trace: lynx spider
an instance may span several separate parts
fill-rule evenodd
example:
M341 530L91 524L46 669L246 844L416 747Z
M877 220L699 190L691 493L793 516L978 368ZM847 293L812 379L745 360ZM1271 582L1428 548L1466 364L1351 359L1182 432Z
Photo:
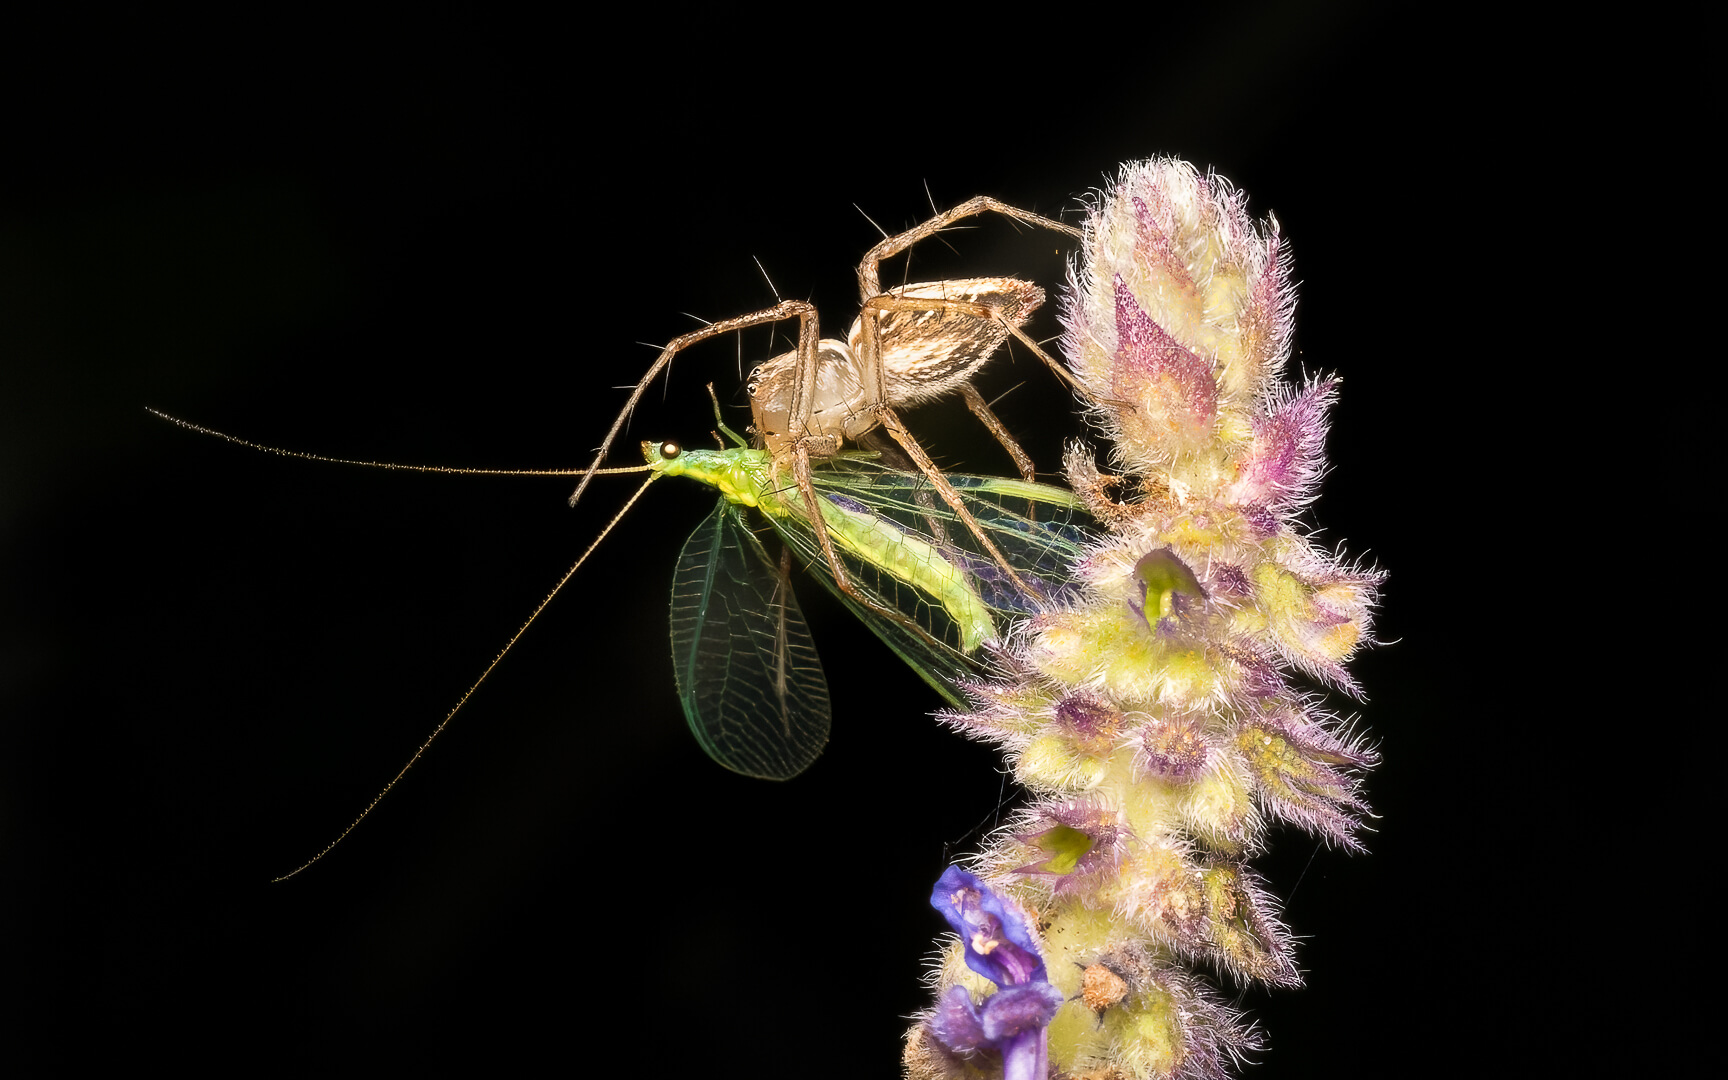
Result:
M988 211L1079 238L1079 229L980 195L903 232L883 239L865 254L858 267L862 309L847 342L819 338L817 309L808 301L788 300L766 309L712 323L669 342L632 391L569 502L575 505L647 389L679 352L699 342L739 330L798 318L798 347L753 369L748 383L756 434L773 454L776 471L791 470L836 586L874 611L879 607L853 588L819 514L810 471L811 459L835 455L846 440L855 441L880 426L896 442L1014 583L1024 584L896 413L895 407L929 401L958 389L971 410L1009 452L1024 478L1032 479L1032 463L971 384L971 377L1012 334L1072 386L1070 374L1019 328L1044 299L1039 287L1011 278L977 278L913 284L882 290L879 264L958 221Z

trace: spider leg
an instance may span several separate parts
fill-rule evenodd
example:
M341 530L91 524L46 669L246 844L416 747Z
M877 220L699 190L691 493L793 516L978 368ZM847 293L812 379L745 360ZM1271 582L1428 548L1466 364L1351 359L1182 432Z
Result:
M910 229L881 241L865 254L858 268L862 305L860 347L857 352L860 380L865 393L861 412L887 405L886 383L880 357L880 332L871 311L919 309L910 305L901 308L897 298L884 298L880 281L880 263L906 250L920 241L935 235L955 221L986 212L1000 213L1015 220L1051 229L1076 238L1084 236L1079 229L985 196L976 196ZM923 309L970 310L960 305L942 301L920 301ZM1054 368L1060 367L1025 335L1010 327L1016 335ZM989 318L998 317L989 312L973 310L974 314Z
M824 521L811 477L809 443L824 440L812 439L795 446L791 455L794 477L816 538L836 587L846 596L871 611L897 623L938 647L944 644L902 612L882 604L854 584L840 559ZM836 451L830 448L827 456L831 456Z
M933 217L921 224L894 236L884 239L866 253L858 269L862 301L883 293L880 283L880 262L904 251L920 241L936 234L957 220L986 212L997 212L1018 221L1051 229L1076 238L1084 237L1080 229L1010 205L986 196L977 196Z
M775 307L718 321L676 338L665 347L633 390L602 442L594 460L569 499L570 505L574 506L602 464L612 445L653 380L668 367L677 353L699 342L734 331L793 318L800 319L799 348L802 369L813 373L816 360L816 342L819 336L817 313L813 305L804 301L785 301ZM805 387L814 383L812 375L799 380L799 393L808 397Z
M1029 456L989 407L982 395L970 381L961 385L961 394L968 407L1013 459L1022 478L1030 482L1036 480L1034 465Z
M1051 356L1037 343L1032 340L1019 326L1007 325L1009 332L1045 363L1047 367L1076 392L1089 397L1090 393L1064 365Z
M1028 595L1038 595L1018 574L978 523L955 490L892 409L885 405L880 407L880 422L890 435L915 462L944 500L963 522L985 551L1006 573L1015 586Z
M1065 366L1052 357L1018 327L1009 324L1007 328L1011 334L1036 355L1057 375L1076 392L1100 405L1107 405L1133 413L1137 409L1134 403L1120 399L1095 397Z
M877 322L875 313L946 311L969 316L977 320L980 327L993 323L1020 338L1072 383L1072 376L1045 354L996 306L988 302L934 297L908 297L892 294L882 294L864 301L860 318L860 328L864 330L863 337L870 338L870 330ZM958 383L958 389L969 408L1012 458L1020 475L1029 482L1035 480L1034 464L1018 442L996 416L969 380ZM889 368L881 362L881 335L878 327L874 342L878 362L876 366L885 386ZM989 359L988 342L979 346L972 367L980 366ZM886 389L883 389L884 403L888 403Z

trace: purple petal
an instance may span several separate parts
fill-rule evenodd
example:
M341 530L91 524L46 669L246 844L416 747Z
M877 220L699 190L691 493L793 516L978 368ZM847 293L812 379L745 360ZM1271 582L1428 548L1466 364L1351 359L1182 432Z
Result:
M1118 340L1114 377L1114 391L1144 411L1150 424L1182 439L1203 437L1210 432L1218 407L1217 383L1207 362L1180 344L1146 314L1120 277L1115 278L1116 317Z
M1044 979L1045 967L1030 931L1018 907L998 894L978 878L952 865L944 872L932 892L931 903L944 917L964 942L967 967L1003 988Z
M973 1004L969 993L963 986L954 986L941 998L935 1011L928 1021L929 1029L942 1044L952 1051L972 1052L988 1044L985 1029L978 1007Z
M1048 982L1039 981L1028 984L1003 988L984 1002L981 1008L982 1029L987 1041L999 1045L1009 1038L1024 1032L1045 1027L1066 1000L1061 992Z

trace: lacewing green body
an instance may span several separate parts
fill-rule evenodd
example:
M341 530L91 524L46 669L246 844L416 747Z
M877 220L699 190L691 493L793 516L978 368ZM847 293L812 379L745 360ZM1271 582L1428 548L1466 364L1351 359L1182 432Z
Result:
M811 475L823 523L854 589L869 599L868 605L839 590L812 528L803 498L789 476L775 477L770 452L750 449L685 450L672 443L643 443L644 456L658 474L692 477L720 490L719 504L685 544L674 577L671 611L672 643L681 703L691 730L708 755L731 770L765 779L788 779L811 765L827 741L833 712L822 667L785 570L794 557L952 704L962 705L960 683L986 672L984 646L1000 637L1009 621L1035 612L1070 588L1070 565L1087 543L1082 503L1065 489L1024 481L946 473L945 477L1021 580L1016 584L921 474L885 468L869 453L850 453L823 460ZM763 541L765 531L777 535L787 557L776 559Z

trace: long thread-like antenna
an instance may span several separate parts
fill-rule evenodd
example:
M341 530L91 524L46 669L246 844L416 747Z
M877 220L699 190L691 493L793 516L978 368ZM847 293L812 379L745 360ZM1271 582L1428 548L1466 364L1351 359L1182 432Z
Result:
M273 883L285 881L311 866L327 854L352 832L407 773L448 725L457 713L586 560L660 474L652 473L540 603L479 676L398 772L378 793L358 816L334 839L314 856L289 873L273 879ZM645 471L649 466L638 469L612 471Z
M389 470L474 475L567 476L590 473L601 474L644 471L644 467L630 467L591 470L579 468L535 469L498 469L408 464L339 458L282 448L253 442L181 419L147 406L146 411L164 420L191 431L220 439L236 445L276 455L324 463L362 466Z
M315 855L292 871L277 878L273 882L285 881L303 871L324 857L357 827L424 754L472 695L595 550L660 474L652 473L643 483L533 611L400 770L377 794L359 815L333 840ZM566 476L648 472L652 466L576 469L495 469L416 465L337 458L260 444L195 424L147 407L148 412L183 428L251 449L283 456L319 462L408 471L476 475Z

